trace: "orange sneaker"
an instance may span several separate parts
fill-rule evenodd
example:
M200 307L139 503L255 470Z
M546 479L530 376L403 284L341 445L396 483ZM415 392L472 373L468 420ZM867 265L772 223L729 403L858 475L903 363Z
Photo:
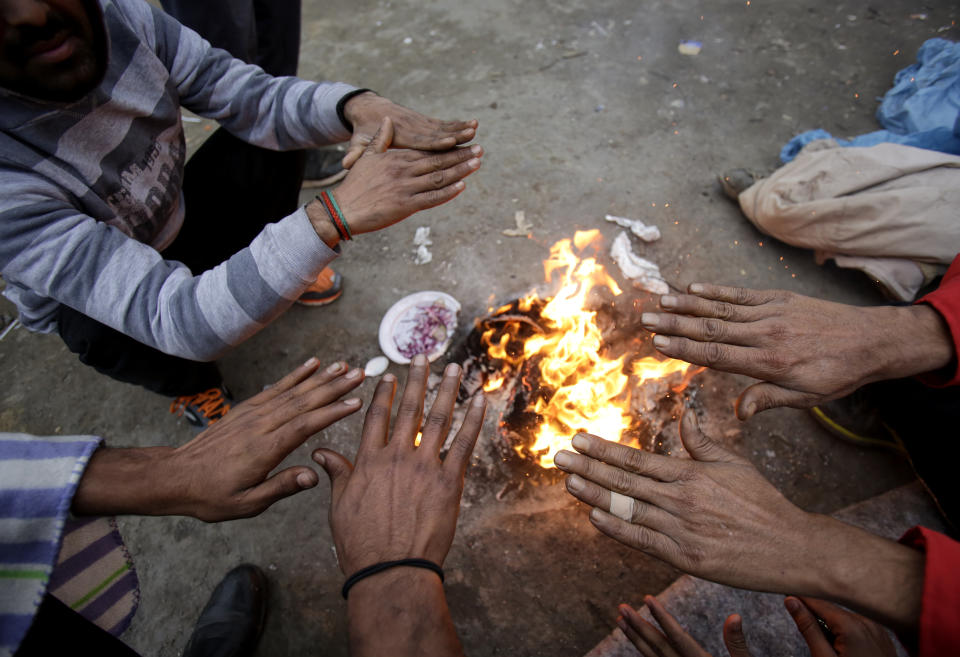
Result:
M191 425L203 429L220 420L232 407L233 399L226 387L220 386L192 395L186 395L178 397L171 403L170 412L185 417Z
M313 306L321 306L331 303L340 297L342 293L342 276L329 267L325 267L319 274L316 281L310 286L306 290L296 302L302 305Z

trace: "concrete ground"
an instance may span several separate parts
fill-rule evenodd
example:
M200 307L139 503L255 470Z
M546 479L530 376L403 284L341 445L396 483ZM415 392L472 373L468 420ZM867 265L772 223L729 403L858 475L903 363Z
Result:
M960 7L946 0L856 2L744 0L562 1L304 0L302 77L350 80L430 115L479 119L485 163L457 201L347 245L336 266L346 279L346 295L329 309L295 308L221 361L226 380L239 398L246 398L312 355L361 365L379 352L375 333L381 316L401 296L424 289L444 290L462 301L464 326L494 301L510 300L538 283L549 245L581 228L598 228L611 240L619 230L601 219L607 213L639 218L662 228L662 240L637 250L659 263L669 283L681 288L695 280L789 290L849 303L874 305L882 300L859 274L815 265L811 254L764 237L719 193L714 174L733 165L772 169L781 144L801 130L822 127L842 137L874 130L876 100L928 37L959 38ZM495 466L490 443L495 413L480 441L468 479L458 535L446 564L449 602L467 653L473 655L581 655L611 631L618 603L661 591L677 577L677 571L595 534L578 505L547 476L497 500L511 473ZM224 572L241 561L263 565L271 579L271 611L258 656L346 655L345 612L326 516L328 489L323 483L251 520L212 525L185 518L122 518L120 524L140 573L143 602L124 639L145 655L178 656L205 599ZM55 336L30 335L20 327L1 341L0 431L102 434L110 445L182 444L194 435L190 428L167 413L167 400L105 378L78 363ZM833 511L911 480L909 468L894 456L857 449L826 436L804 411L769 411L741 426L732 416L732 402L746 380L707 371L698 382L724 441L747 456L796 503L815 511ZM309 449L326 444L353 456L360 419L357 415L319 434L291 456L289 463L308 463ZM413 236L418 226L431 226L433 262L415 266ZM518 209L534 224L531 239L504 237ZM676 46L685 38L703 42L699 56L682 56ZM189 124L192 149L209 132L207 123ZM13 308L3 301L4 327L13 319ZM367 399L374 384L366 382L360 392Z

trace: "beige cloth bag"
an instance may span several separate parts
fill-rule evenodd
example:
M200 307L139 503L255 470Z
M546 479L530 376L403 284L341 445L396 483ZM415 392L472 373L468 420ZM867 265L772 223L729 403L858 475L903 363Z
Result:
M744 191L738 198L744 214L763 232L792 245L814 249L818 263L833 257L838 266L861 269L885 288L892 297L911 302L925 282L944 272L960 250L960 157L897 144L883 144L871 147L840 147L830 139L810 143L796 159Z

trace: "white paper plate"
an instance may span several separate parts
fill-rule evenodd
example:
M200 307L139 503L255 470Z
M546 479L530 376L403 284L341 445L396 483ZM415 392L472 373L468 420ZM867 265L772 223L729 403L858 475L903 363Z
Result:
M459 302L451 296L445 293L437 291L422 291L403 298L398 301L387 311L382 320L379 328L378 337L381 350L390 360L398 364L408 364L411 360L401 354L394 338L395 329L398 323L409 318L409 313L414 312L416 308L442 301L443 305L454 313L452 324L447 326L447 338L435 347L427 356L430 362L435 361L448 349L456 331L457 319L461 307Z

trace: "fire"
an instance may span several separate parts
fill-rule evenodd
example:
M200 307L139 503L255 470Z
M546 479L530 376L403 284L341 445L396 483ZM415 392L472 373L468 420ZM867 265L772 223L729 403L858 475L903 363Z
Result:
M521 322L507 323L501 328L492 328L482 333L489 357L503 362L504 370L488 378L484 385L486 392L501 389L510 370L528 361L536 362L543 393L533 399L527 409L539 418L533 445L516 447L518 452L531 452L543 468L554 468L554 456L559 450L569 448L572 437L579 432L586 432L612 439L623 440L625 434L637 421L631 406L632 389L644 382L687 371L691 364L673 359L661 360L651 357L637 359L628 353L612 359L605 357L603 336L594 311L587 309L587 297L595 287L605 287L615 298L623 292L594 257L578 257L574 250L581 252L599 238L599 231L578 231L573 239L562 239L552 246L544 267L547 283L559 273L559 289L552 298L542 299L532 293L522 298L515 308L524 313L539 304L538 331L518 344ZM494 316L506 314L515 307L507 305L497 310Z

